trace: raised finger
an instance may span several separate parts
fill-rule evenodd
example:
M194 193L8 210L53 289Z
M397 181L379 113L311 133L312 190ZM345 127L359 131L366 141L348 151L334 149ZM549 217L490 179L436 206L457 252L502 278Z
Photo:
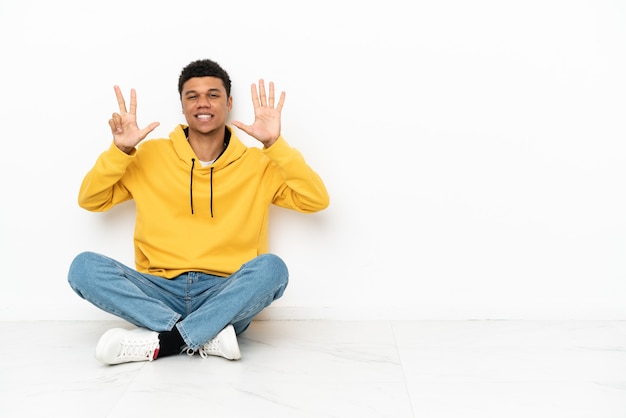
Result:
M260 100L261 106L266 106L267 104L265 87L263 78L260 80L259 81L259 86Z
M136 93L135 89L131 89L130 102L130 113L134 115L136 115L137 101L136 97Z
M119 108L121 114L127 113L125 101L122 94L121 90L119 86L115 85L114 88Z
M282 111L284 104L286 93L283 91L280 96L277 107L276 107L278 111Z
M256 85L254 82L251 86L251 94L252 98L253 106L255 109L259 107L260 106L258 94L257 90Z
M269 84L269 106L273 108L274 106L274 84L275 83L271 82Z

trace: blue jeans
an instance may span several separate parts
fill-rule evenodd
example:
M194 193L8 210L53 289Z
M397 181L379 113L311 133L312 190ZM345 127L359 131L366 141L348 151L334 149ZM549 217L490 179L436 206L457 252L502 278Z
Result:
M239 270L228 277L222 277L196 272L187 272L172 279L141 273L108 257L91 252L83 252L74 259L68 273L69 284L78 295L96 306L137 326L160 332L171 330L176 326L188 347L195 351L218 334L227 324L232 324L237 335L245 331L255 316L282 295L288 283L288 270L285 264L277 255L263 254L242 265Z

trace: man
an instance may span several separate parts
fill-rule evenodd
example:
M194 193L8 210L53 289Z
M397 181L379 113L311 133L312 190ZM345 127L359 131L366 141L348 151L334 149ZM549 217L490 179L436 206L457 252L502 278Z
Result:
M128 267L106 256L90 252L79 253L70 266L67 280L78 295L105 311L124 319L138 327L134 329L114 328L103 334L96 347L96 358L106 364L153 360L182 352L215 355L235 361L241 357L236 335L244 332L255 316L282 295L288 282L288 268L279 257L268 252L268 216L270 203L309 214L326 208L330 201L323 181L307 164L300 153L289 146L281 134L281 112L286 98L283 91L276 101L272 82L267 93L263 79L250 87L255 117L251 126L232 120L233 125L258 140L263 148L245 146L226 123L233 103L230 75L213 60L198 60L187 65L180 74L178 87L186 125L178 125L167 139L142 140L160 124L156 121L141 129L136 124L137 98L132 89L128 111L120 87L114 87L120 110L109 120L114 142L99 157L81 184L78 201L80 206L91 211L105 211L122 202L134 199L136 207L136 222L134 234L135 269Z

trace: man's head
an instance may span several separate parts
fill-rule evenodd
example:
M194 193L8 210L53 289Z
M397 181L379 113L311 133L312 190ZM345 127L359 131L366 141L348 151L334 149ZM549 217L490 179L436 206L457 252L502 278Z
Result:
M226 91L227 97L230 97L231 87L231 81L228 74L220 65L213 61L208 59L200 59L192 62L183 68L179 77L178 86L179 95L182 95L185 82L194 77L215 77L221 79L224 87Z
M227 73L216 63L210 60L198 60L189 64L183 69L179 78L179 91L183 113L186 119L191 137L191 133L204 135L214 132L223 134L228 115L232 108L231 81Z

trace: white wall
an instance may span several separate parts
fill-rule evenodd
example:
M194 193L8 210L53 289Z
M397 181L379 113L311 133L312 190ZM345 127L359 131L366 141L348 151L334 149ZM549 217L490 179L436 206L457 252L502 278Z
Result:
M229 71L234 82L235 118L252 121L248 86L262 76L288 92L283 117L283 134L324 178L331 194L331 206L320 214L304 215L276 208L272 213L272 249L290 264L291 284L283 298L262 314L264 318L544 319L626 319L626 118L626 3L617 0L433 1L293 1L144 1L1 0L0 5L0 81L3 149L0 158L2 196L2 290L0 294L0 319L106 319L106 315L74 295L66 281L67 267L77 252L94 249L132 265L133 204L127 203L107 213L89 213L76 206L76 195L83 176L111 140L107 119L117 109L112 85L137 88L139 124L161 121L155 135L164 136L182 119L177 91L179 69L195 58L214 58Z

